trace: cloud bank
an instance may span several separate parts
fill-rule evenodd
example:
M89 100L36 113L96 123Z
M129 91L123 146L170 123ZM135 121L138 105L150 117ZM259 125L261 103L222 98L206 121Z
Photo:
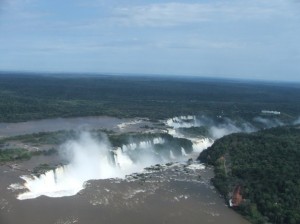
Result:
M285 3L278 1L248 1L244 2L236 1L212 1L208 3L182 3L178 2L164 3L149 4L137 6L124 7L115 9L114 14L120 20L115 20L127 25L148 26L152 27L159 26L177 26L220 20L232 21L237 20L242 20L259 19L257 20L267 19L273 17L286 17L290 16ZM281 8L281 10L277 9Z

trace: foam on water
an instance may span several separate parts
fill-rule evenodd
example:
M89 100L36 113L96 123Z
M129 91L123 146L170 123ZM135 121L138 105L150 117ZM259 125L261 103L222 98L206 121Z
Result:
M214 142L212 139L206 138L196 139L198 138L190 138L191 142L192 140L193 146L193 151L199 153L211 146Z
M191 127L198 126L200 125L197 120L195 116L187 115L189 116L183 116L171 118L167 120L166 121L166 125L175 128L183 127L187 128Z
M78 141L73 141L69 142L63 146L64 149L70 158L70 164L56 168L55 170L51 170L39 176L22 176L21 178L25 181L24 186L28 190L17 197L21 200L35 198L43 195L51 197L58 197L74 195L84 188L84 184L87 180L96 179L105 179L114 177L123 177L131 172L127 167L131 167L132 161L125 155L117 151L115 157L117 165L114 164L109 146L103 143L98 142L89 135L90 134L84 133Z
M113 149L108 142L103 141L101 142L97 140L87 133L83 133L79 139L75 141L69 141L61 147L60 151L63 151L65 156L69 159L70 163L67 165L58 167L54 170L50 170L39 176L30 175L22 176L20 177L25 181L23 186L27 191L18 195L18 199L22 200L27 199L32 199L44 195L50 197L58 197L71 196L76 194L83 189L86 181L94 179L121 178L125 178L126 175L137 172L142 172L144 168L159 163L169 162L178 159L170 149L169 159L155 152L153 146L157 144L162 144L166 141L162 138L155 138L151 140L136 142ZM135 150L138 151L134 154L134 158L132 158L133 153L129 153ZM183 154L186 154L184 150L183 148ZM11 185L12 188L17 185Z
M94 179L123 178L127 175L137 172L142 172L144 168L160 163L167 163L167 162L185 159L189 156L186 152L184 148L181 148L181 155L175 154L170 147L169 151L169 155L159 155L154 149L154 145L166 143L164 139L159 137L144 141L135 142L113 149L108 142L104 141L100 142L87 133L83 133L79 139L75 141L70 141L63 145L61 151L65 152L69 161L69 164L47 172L39 176L21 176L24 181L23 186L27 191L18 195L18 199L22 200L35 198L44 195L50 197L61 197L74 195L84 188L86 181ZM176 131L176 128L198 126L200 125L195 116L183 116L166 120L166 124L170 127L167 132L175 137L186 137ZM200 152L213 144L213 140L206 138L186 138L192 141L194 154Z
M184 148L182 146L181 150L182 156L187 156L187 154Z

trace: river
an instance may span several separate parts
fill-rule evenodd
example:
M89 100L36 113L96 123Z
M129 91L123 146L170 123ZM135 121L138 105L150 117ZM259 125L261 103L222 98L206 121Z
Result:
M34 156L31 160L18 162L18 166L23 169L13 169L6 165L0 165L0 224L67 224L78 223L91 224L106 223L113 224L121 223L125 224L142 223L169 223L176 224L187 223L191 224L206 223L217 224L221 223L242 224L250 224L245 219L226 206L224 201L210 183L213 173L211 168L201 168L193 169L180 162L169 166L162 165L159 169L154 169L150 172L130 175L123 179L114 178L88 181L84 189L74 196L69 197L53 198L42 196L35 199L23 200L16 200L20 191L9 187L14 183L21 183L20 175L29 174L22 170L31 169L43 163L56 164L59 160L56 155L48 156ZM109 117L88 117L84 118L61 118L15 123L0 123L0 133L2 137L41 132L76 129L105 129L119 131L136 131L144 125L152 124L146 120L130 119L121 119Z

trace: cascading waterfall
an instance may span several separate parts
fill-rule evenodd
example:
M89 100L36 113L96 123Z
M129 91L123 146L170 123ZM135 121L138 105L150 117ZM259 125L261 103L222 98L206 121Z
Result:
M141 172L145 168L155 164L172 161L176 159L175 155L170 150L170 158L166 158L157 154L153 148L154 145L158 144L162 144L166 141L160 137L150 140L133 143L113 149L108 142L99 142L88 133L82 133L81 137L75 141L70 141L63 145L60 151L63 151L65 156L69 159L70 163L67 165L56 168L38 176L28 175L20 177L25 181L24 187L27 191L18 195L18 199L22 200L27 199L32 199L44 195L50 197L61 197L74 195L84 188L84 183L89 180L94 179L123 178L127 175L136 172ZM130 152L136 150L137 159L130 158Z
M174 128L184 127L187 128L195 126L199 126L198 121L195 116L187 115L189 116L183 116L171 118L167 120L166 121L166 125L167 125Z
M43 195L51 197L58 197L74 195L84 188L84 182L93 179L103 179L115 177L124 177L128 172L128 166L130 166L130 159L124 155L117 156L118 167L116 166L111 158L111 152L108 145L97 141L88 134L84 132L78 141L70 141L63 146L64 151L70 158L70 163L67 165L59 167L54 170L47 171L46 173L39 176L24 176L20 177L25 181L24 187L28 190L17 197L21 200L35 198Z
M248 132L246 133L252 132L257 130L251 124L247 122L240 123L242 124L237 124L233 121L231 119L219 116L222 120L221 122L217 122L205 116L195 117L197 116L188 115L190 116L183 116L175 117L168 119L164 122L167 127L167 133L173 136L173 137L189 139L193 144L193 150L195 153L199 153L213 144L215 140L229 134L241 132ZM206 137L196 138L183 135L178 129L182 128L203 127L207 127L210 138ZM262 123L266 123L267 121L265 118L264 120L256 118L256 120ZM270 123L268 119L268 124Z
M208 138L196 139L198 138L190 138L191 142L192 140L193 146L193 151L199 153L203 151L205 149L211 146L214 142L212 139Z
M184 148L182 146L181 149L182 156L187 156L187 154Z
M186 159L190 155L186 153L185 149L181 148L181 155L176 154L169 148L169 155L163 154L161 155L154 150L154 146L158 144L164 144L165 140L160 137L145 141L135 142L113 149L108 142L104 141L100 142L95 139L88 133L83 133L79 139L75 141L70 141L62 146L62 151L66 152L67 157L69 160L69 164L47 172L39 176L24 176L20 177L24 180L24 187L28 190L18 195L18 199L22 200L35 198L43 195L51 197L61 197L74 195L84 188L84 183L89 180L94 179L123 178L127 175L136 172L141 172L145 168L160 163L164 163L176 160ZM212 139L203 137L199 138L186 137L177 131L177 128L184 127L198 127L202 125L201 121L197 120L195 116L182 116L166 120L166 124L170 127L167 132L172 136L180 138L186 138L192 141L194 155L198 153L212 145L214 141ZM231 126L231 132L239 131L235 126ZM224 132L226 126L222 127L217 130Z
M170 158L171 160L175 160L176 158L172 150L170 150Z
M197 138L185 136L178 132L177 128L185 128L198 127L202 126L202 122L195 117L197 116L193 116L189 115L190 116L183 116L171 118L166 120L164 124L171 128L167 128L167 133L177 138L185 138L190 140L193 144L193 150L195 153L199 153L203 151L205 149L211 146L214 142L214 140L206 137ZM182 149L181 151L183 156L187 155L183 148Z

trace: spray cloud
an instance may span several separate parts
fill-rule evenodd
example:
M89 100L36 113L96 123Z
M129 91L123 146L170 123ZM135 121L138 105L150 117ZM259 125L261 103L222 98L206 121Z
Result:
M69 164L47 172L39 176L24 176L20 177L25 181L24 187L28 190L17 197L21 200L35 198L44 195L50 197L56 197L71 196L76 194L84 188L84 183L89 180L96 179L119 178L123 178L127 175L136 172L141 172L145 168L160 163L164 163L180 159L170 148L167 154L158 154L154 149L154 144L161 144L165 141L161 138L155 138L151 140L138 142L113 149L108 140L104 138L100 141L89 133L86 132L81 134L77 140L68 141L59 148L63 158L69 161ZM182 157L187 156L183 148L182 153Z
M295 124L293 125L297 125L300 124L300 117L292 123Z
M284 125L284 123L283 123L279 120L275 118L271 119L260 117L255 117L253 120L256 122L261 123L264 127L265 128L271 128Z

